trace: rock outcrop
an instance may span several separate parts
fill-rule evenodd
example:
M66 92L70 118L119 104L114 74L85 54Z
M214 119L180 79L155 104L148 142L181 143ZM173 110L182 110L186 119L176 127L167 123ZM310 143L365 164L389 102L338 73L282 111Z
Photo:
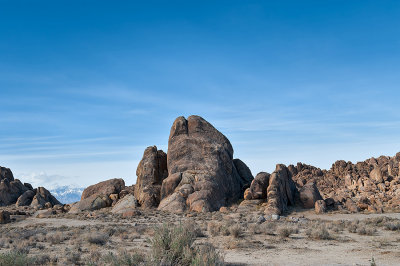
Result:
M335 162L332 166L330 170L324 170L311 166L299 163L295 166L289 166L296 174L292 177L300 189L307 183L314 182L324 198L331 198L334 202L334 208L344 208L351 212L366 211L374 212L391 211L400 211L400 178L399 174L400 158L400 153L392 157L382 156L378 158L372 158L355 164L341 160Z
M157 150L157 146L153 146L145 149L143 157L138 166L136 173L137 177L137 181L135 186L135 190L134 194L141 207L146 209L151 208L155 208L159 205L161 198L161 186L164 179L168 176L167 163L167 155L161 150Z
M267 205L265 211L266 214L275 214L280 215L287 210L287 206L295 204L295 199L296 187L291 177L291 173L285 165L278 164L275 171L271 175L269 179L269 184L267 190Z
M31 206L39 208L48 207L52 207L52 206L60 203L49 191L42 187L35 189L28 183L23 183L19 180L14 178L12 171L8 168L0 167L0 206L6 206L14 204L17 206Z
M0 181L0 206L7 206L16 203L16 202L20 195L21 195L29 189L23 185L18 179L12 180L7 179L9 178L5 178Z
M168 176L162 183L161 194L162 199L158 208L161 210L176 212L182 212L186 210L201 212L218 210L221 207L236 201L242 197L244 189L250 184L250 180L252 176L241 161L236 161L236 166L233 157L233 149L228 139L204 119L198 116L191 116L186 119L183 117L178 117L173 124L170 133L168 144L168 154L167 158Z

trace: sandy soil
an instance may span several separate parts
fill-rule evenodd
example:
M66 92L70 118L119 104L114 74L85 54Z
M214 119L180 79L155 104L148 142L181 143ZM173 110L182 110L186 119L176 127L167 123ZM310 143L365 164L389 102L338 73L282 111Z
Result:
M46 218L37 218L31 217L1 226L0 253L18 249L26 249L30 256L48 256L46 263L60 265L84 264L87 259L93 256L110 252L138 250L148 252L150 248L150 240L154 233L154 228L164 223L194 223L205 235L197 239L196 243L210 242L224 255L225 262L229 265L370 265L373 258L378 265L400 265L400 230L390 231L379 221L378 217L387 217L385 223L400 222L400 213L374 214L354 214L332 213L317 216L313 211L295 211L277 221L267 220L261 224L257 222L262 213L256 210L231 210L227 213L190 214L178 215L155 211L143 212L139 216L123 219L110 213L108 209L76 215L61 214ZM316 239L309 235L323 225L329 233L329 239ZM86 239L92 234L103 234L107 236L105 242L101 244L92 243ZM293 230L288 237L280 235L283 227ZM240 232L236 236L228 231L235 225L239 226ZM365 234L357 232L364 228L371 229ZM218 233L212 233L212 227L220 228ZM355 225L355 232L350 232Z

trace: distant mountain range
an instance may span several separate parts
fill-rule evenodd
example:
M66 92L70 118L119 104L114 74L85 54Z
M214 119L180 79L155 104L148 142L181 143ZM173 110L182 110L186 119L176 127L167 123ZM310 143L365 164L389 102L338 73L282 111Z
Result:
M66 204L75 202L80 201L81 196L83 191L86 188L80 188L68 186L61 186L50 190L50 191L54 197L55 196L61 203Z

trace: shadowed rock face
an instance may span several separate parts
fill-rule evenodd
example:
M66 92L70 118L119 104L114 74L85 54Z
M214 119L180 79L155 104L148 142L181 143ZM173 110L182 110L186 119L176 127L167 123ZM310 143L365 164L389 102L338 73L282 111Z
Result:
M12 172L9 168L1 167L0 165L0 181L4 179L8 179L10 182L14 180L14 178Z
M137 182L135 186L135 197L143 209L144 208L151 208L156 207L159 205L161 198L161 189L162 181L168 176L167 165L167 155L161 150L157 150L156 146L146 148L144 155L137 168L136 174L137 176Z
M265 172L261 172L256 175L256 176L252 182L249 189L246 190L245 197L244 195L245 200L264 199L268 198L267 197L267 188L269 184L269 182L270 174Z
M161 190L162 200L158 209L176 212L181 212L187 210L191 210L199 212L218 210L220 207L237 200L242 196L244 188L250 184L252 177L251 173L242 161L237 161L239 172L233 160L233 149L228 139L205 120L198 116L190 116L187 120L183 117L178 117L173 124L171 130L168 145L168 155L167 159L168 167L168 177L163 181Z
M0 181L0 206L5 206L10 205L15 203L21 194L22 195L25 191L29 190L17 179L10 182L8 178L6 178Z

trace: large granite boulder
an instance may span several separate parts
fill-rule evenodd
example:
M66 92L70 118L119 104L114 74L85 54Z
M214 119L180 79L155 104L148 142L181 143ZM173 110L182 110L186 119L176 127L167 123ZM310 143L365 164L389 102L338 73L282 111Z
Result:
M70 211L69 209L69 213L78 213L84 211L91 211L109 207L112 205L112 201L108 196L104 195L100 195L94 194L72 205Z
M117 202L116 205L114 205L111 212L113 213L120 214L124 213L126 210L131 209L135 209L138 207L138 203L134 195L130 194L128 195L127 195L122 199Z
M265 209L265 214L275 214L280 215L286 211L287 211L289 205L295 205L295 196L297 190L295 184L292 179L291 174L287 167L281 164L278 164L275 171L270 175L269 180L269 184L267 190L267 205Z
M22 194L17 200L16 204L17 208L19 206L29 206L32 202L33 199L36 194L37 193L33 190L28 190Z
M161 189L162 181L168 176L167 163L167 155L161 150L157 150L157 146L152 146L145 149L143 157L138 166L136 171L137 179L134 192L135 197L141 206L144 209L158 207L161 199Z
M322 197L315 183L316 182L309 182L301 188L299 192L300 198L300 200L304 208L314 208L315 204L318 200L322 200Z
M216 211L221 207L236 201L242 197L245 186L249 183L249 174L240 162L236 162L240 169L241 175L238 171L233 160L233 149L228 139L204 119L198 116L191 116L186 119L183 117L178 117L173 124L170 133L168 144L168 155L167 159L168 169L168 177L163 180L161 191L162 199L158 209L174 212L182 212L186 210L201 212L210 211Z
M83 200L90 197L94 195L99 195L97 196L103 195L107 196L107 197L112 194L119 194L124 187L125 187L125 183L123 179L119 179L115 178L114 179L106 180L90 186L85 189L82 194L81 199L82 200Z
M270 174L265 172L259 172L251 183L250 188L246 191L245 196L245 200L262 199L266 199L267 197L267 189L269 185L269 182Z

